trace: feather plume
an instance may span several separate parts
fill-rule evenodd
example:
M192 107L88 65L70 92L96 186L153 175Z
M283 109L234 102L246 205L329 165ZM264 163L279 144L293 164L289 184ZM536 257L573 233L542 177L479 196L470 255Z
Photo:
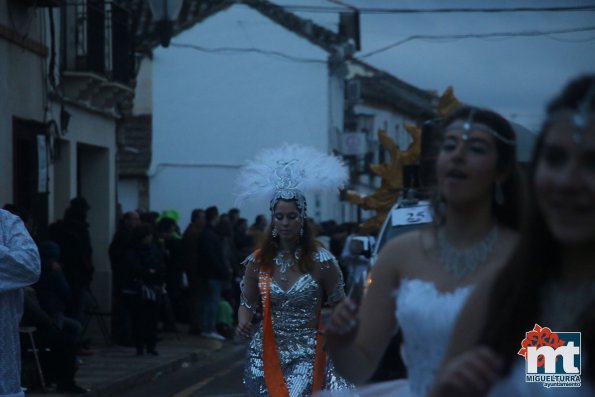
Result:
M284 144L280 147L263 149L256 157L241 168L239 177L236 184L236 205L240 206L246 202L258 200L271 200L277 190L284 188L296 189L304 193L315 193L342 188L347 178L347 172L346 168L340 159L334 156L326 154L310 147L294 144Z

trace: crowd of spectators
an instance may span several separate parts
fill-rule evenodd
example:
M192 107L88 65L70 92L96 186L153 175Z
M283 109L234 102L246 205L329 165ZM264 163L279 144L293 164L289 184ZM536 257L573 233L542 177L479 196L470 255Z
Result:
M158 354L156 349L157 331L180 332L180 324L187 324L187 332L209 338L221 340L232 338L239 304L240 284L244 272L240 262L259 246L269 229L266 215L258 214L252 223L241 217L239 209L233 208L221 214L215 205L205 209L193 209L188 225L183 229L179 226L179 217L176 211L152 212L131 211L124 214L110 246L110 256L114 287L112 328L116 343L127 346L135 346L138 354ZM331 220L319 224L310 219L318 235L318 240L338 258L342 258L344 241L357 229L355 224L338 224Z
M205 209L195 209L186 227L182 230L178 213L172 209L159 213L152 211L130 211L122 215L109 247L109 253L112 275L111 337L115 343L136 349L136 355L158 355L158 332L181 332L181 325L188 327L185 331L202 337L223 340L233 338L243 273L241 261L261 244L268 229L268 217L258 214L252 223L241 216L237 207L221 214L215 205ZM62 218L49 225L42 239L38 234L34 219L25 211L9 204L3 208L20 217L37 245L41 260L41 275L38 282L25 289L25 304L21 326L34 326L36 340L42 353L41 362L47 383L56 385L57 390L72 393L83 393L87 391L75 382L75 374L82 357L94 353L90 348L90 339L84 335L88 319L88 303L94 299L90 289L94 274L91 239L86 214L92 209L83 197L72 199ZM318 241L340 259L344 254L344 244L348 236L356 231L356 224L339 224L331 220L317 224L313 219L309 219L318 236ZM22 341L23 354L27 353L28 341Z

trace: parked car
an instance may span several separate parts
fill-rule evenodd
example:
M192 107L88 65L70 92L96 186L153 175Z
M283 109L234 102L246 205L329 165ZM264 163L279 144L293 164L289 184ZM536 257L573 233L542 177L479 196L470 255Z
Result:
M354 292L360 297L363 293L363 289L370 266L370 259L375 246L375 238L370 235L358 235L352 234L347 237L343 251L339 260L340 265L344 275L345 281L345 288L348 295L353 298L354 288L359 288L362 290Z
M372 252L371 261L372 267L375 263L378 255L383 246L389 241L397 236L417 229L432 222L433 217L429 201L412 198L400 198L392 207L385 220L378 235L377 242Z
M400 198L392 207L385 220L378 235L377 242L372 253L370 260L370 269L376 262L378 255L387 242L399 235L412 231L431 223L433 218L430 203L425 200L420 200L413 198ZM378 367L370 380L373 381L382 381L407 377L406 369L401 356L402 335L400 329L392 339L384 354ZM366 285L371 281L368 279Z

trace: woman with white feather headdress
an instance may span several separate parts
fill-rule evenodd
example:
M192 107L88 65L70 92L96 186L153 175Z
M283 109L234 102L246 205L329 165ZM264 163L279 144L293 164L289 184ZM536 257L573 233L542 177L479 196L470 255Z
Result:
M346 169L339 159L307 147L286 144L277 148L264 150L241 170L238 182L238 206L247 201L259 200L269 203L272 220L262 246L244 261L246 268L242 284L241 304L238 313L238 335L246 339L250 338L244 376L246 395L284 397L310 396L317 390L336 390L353 387L336 374L324 351L320 310L323 304L335 305L344 299L344 285L341 271L334 257L317 243L307 220L307 206L305 194L340 189L347 177Z

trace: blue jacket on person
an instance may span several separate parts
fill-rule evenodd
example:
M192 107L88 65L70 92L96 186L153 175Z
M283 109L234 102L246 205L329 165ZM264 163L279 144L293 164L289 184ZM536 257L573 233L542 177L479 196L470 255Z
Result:
M23 397L24 395L21 389L21 377L19 329L19 325L23 312L23 288L36 282L40 275L40 260L37 246L29 234L20 218L4 210L0 210L0 349L0 397Z

